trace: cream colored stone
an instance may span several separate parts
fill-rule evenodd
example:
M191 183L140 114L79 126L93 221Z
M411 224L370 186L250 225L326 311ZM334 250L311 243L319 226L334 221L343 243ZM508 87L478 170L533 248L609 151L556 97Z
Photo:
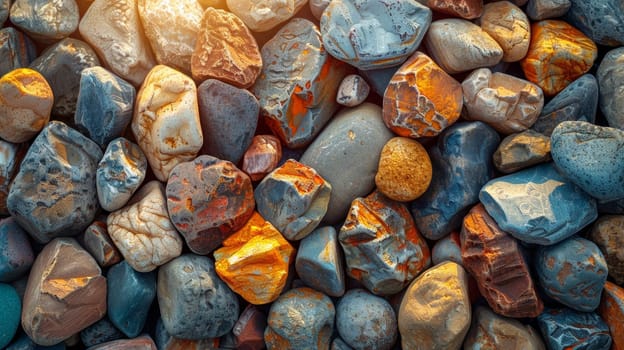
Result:
M98 54L108 68L121 77L129 81L136 86L140 85L151 68L156 65L149 43L143 34L143 30L140 21L137 6L137 0L97 0L92 3L80 22L79 29L81 35L92 47Z
M158 65L151 70L138 93L131 127L138 144L144 152L157 179L161 181L166 181L170 172L177 164L194 159L202 146L203 142L197 97L197 90L195 84L191 78L167 66Z
M484 5L484 11L480 20L481 28L487 33L499 44L503 51L503 56L502 60L505 62L513 62L518 61L526 56L530 42L530 23L527 17L519 7L508 1L499 1Z
M183 242L168 216L164 186L159 182L154 180L144 185L133 197L125 207L110 214L107 219L108 232L115 245L131 267L140 272L149 272L177 257L181 254Z
M350 74L343 79L339 86L336 98L336 101L343 106L352 107L356 106L364 102L367 98L370 91L370 87L366 81L360 76L356 74Z
M242 19L243 21L252 31L261 32L270 30L293 17L307 2L307 0L227 0L227 5L230 11Z
M506 134L521 132L532 126L539 116L544 104L544 97L541 88L531 82L503 73L492 73L487 67L473 71L462 83L462 87L464 94L464 105L467 111L466 119L483 121L501 133Z
M196 39L203 13L203 9L197 0L138 0L138 10L145 34L150 43L154 54L158 63L175 68L189 75L191 71L191 57L196 45Z

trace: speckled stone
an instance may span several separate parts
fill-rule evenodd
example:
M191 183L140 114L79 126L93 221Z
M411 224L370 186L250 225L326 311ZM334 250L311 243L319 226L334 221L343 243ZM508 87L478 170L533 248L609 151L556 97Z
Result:
M257 1L253 0L227 0L226 2L229 10L242 19L245 24L253 31L258 32L268 31L291 18L306 4L307 0L288 0L284 1L274 0Z
M177 338L192 339L199 339L222 336L232 329L239 315L239 305L236 296L225 283L220 280L214 269L214 261L209 257L192 254L186 254L177 258L160 268L158 274L158 288L157 292L158 302L163 323L168 333Z
M84 130L86 135L105 149L108 143L114 139L123 135L132 118L136 90L132 85L102 67L96 66L82 70L74 120L78 130Z
M264 334L265 342L268 350L287 350L308 349L329 350L330 341L334 328L334 320L336 312L334 305L331 299L322 293L306 287L290 289L279 297L271 306L267 321L268 325ZM291 317L296 313L297 317Z
M468 294L468 274L461 266L453 262L444 262L427 270L411 283L402 299L398 315L398 325L403 349L426 350L459 350L469 329L471 321L471 306Z
M125 207L109 214L107 221L108 232L115 245L130 265L139 272L149 272L166 263L181 254L183 242L170 219L168 213L164 186L159 182L155 180L147 183L138 190L130 200Z
M158 318L155 329L155 341L158 350L218 350L220 346L220 338L188 339L177 338L168 333L162 321L162 318Z
M537 323L541 331L544 340L549 350L585 349L588 350L599 350L610 349L612 342L608 326L597 313L580 312L566 308L560 309L548 309L537 318Z
M356 74L350 74L343 79L339 86L336 98L336 101L343 106L352 107L356 106L364 102L367 98L370 91L370 87L366 81L360 76Z
M485 4L483 13L479 20L481 28L487 33L499 44L503 51L502 62L515 62L521 60L526 54L528 50L530 41L530 22L523 10L509 1L498 1Z
M199 86L197 91L202 132L206 136L199 154L208 154L220 159L230 161L234 164L238 164L246 150L250 147L258 123L259 107L258 100L248 91L218 80L208 79Z
M621 322L624 318L624 288L621 287L611 282L607 281L605 284L598 312L600 316L605 322L608 325L612 339L612 350L619 350L624 349L624 323Z
M409 57L419 46L432 21L432 11L414 0L393 0L382 2L375 0L332 0L323 13L320 20L320 25L324 44L331 55L356 67L364 70L384 68L399 65ZM374 38L383 38L384 45L380 45Z
M297 252L295 266L298 277L308 286L322 292L328 296L339 297L343 295L345 291L345 279L343 257L343 253L338 241L336 230L331 225L318 228L301 240Z
M115 327L108 317L105 317L88 327L84 329L80 332L80 338L83 344L88 347L111 341L120 339L124 337L124 334Z
M158 180L165 182L171 171L177 164L194 159L202 147L204 140L201 127L197 91L195 84L191 78L169 67L162 65L157 65L150 71L138 93L131 127L138 144L144 152L154 174Z
M58 121L52 121L44 128L31 145L11 186L7 201L8 210L18 223L39 243L46 243L55 237L74 235L82 232L93 220L99 207L95 186L95 175L97 163L102 156L100 148L93 142L75 130Z
M534 21L538 21L546 19L556 18L565 15L568 11L571 5L571 0L529 0L526 9L526 13L530 19Z
M106 278L102 276L100 268L88 252L81 247L77 241L72 238L56 238L45 246L36 259L30 273L23 302L23 309L21 323L24 330L29 337L39 345L50 346L58 343L68 338L102 318L106 312L106 297L107 291Z
M459 234L458 232L451 232L450 234L445 236L437 241L433 246L431 250L432 260L432 265L436 265L441 263L445 261L451 261L461 265L463 264L461 253L461 244Z
M235 337L237 349L246 350L261 350L265 348L264 337L264 331L267 325L267 315L259 308L249 304L243 311L234 326L232 331Z
M624 256L621 247L624 246L624 215L603 215L594 223L590 232L589 237L600 249L604 256L608 267L608 275L619 285L624 285Z
M0 282L4 283L11 282L19 278L29 271L33 263L35 257L29 240L27 234L11 216L0 220Z
M60 0L51 2L43 0L15 0L11 6L10 13L10 19L13 24L25 32L32 38L43 43L47 44L67 37L77 29L79 22L79 13L77 4L75 0Z
M7 142L1 139L0 140L0 216L5 216L9 214L7 206L7 199L12 181L19 169L21 162L25 155L28 148L28 144L18 144Z
M475 19L480 17L483 12L483 0L416 0L427 6L436 12L447 14L453 17L460 17L466 19Z
M146 175L147 167L147 161L145 156L139 146L122 137L112 140L107 146L103 156L98 165L96 173L96 186L99 202L103 209L111 212L119 209L125 205L142 183Z
M570 0L571 5L564 18L575 27L579 29L598 44L615 47L624 45L624 5L621 1L615 0Z
M622 68L624 61L624 48L616 48L606 53L600 64L596 73L600 89L600 108L610 126L615 128L624 129L624 82L624 69Z
M190 249L195 253L205 255L217 248L226 238L244 226L254 212L255 205L253 189L250 178L229 161L224 161L208 155L202 155L191 161L181 163L173 169L166 186L167 206L169 216L176 229L181 233Z
M108 233L106 220L102 221L96 220L86 228L82 236L79 237L79 241L84 248L90 253L101 267L106 267L117 263L122 260L122 255L115 246Z
M5 58L0 63L0 76L1 76L15 69L27 67L36 56L36 49L33 42L23 33L13 27L8 27L0 29L0 57ZM8 2L11 0L0 0L0 16L1 18L2 8L3 4L7 4L7 12L8 10ZM2 22L0 17L0 27Z
M546 162L550 160L550 137L529 129L522 132L509 135L503 139L493 155L493 159L494 165L498 171L508 174L537 164Z
M478 193L482 186L494 176L494 168L492 164L492 155L499 143L500 138L496 131L484 123L478 122L459 122L450 127L440 135L435 145L428 150L430 156L434 175L428 190L411 205L411 210L416 225L419 230L426 238L434 240L440 239L452 231L460 228L463 217L472 205L478 202Z
M598 103L599 91L597 79L592 74L586 74L577 79L556 95L544 106L539 117L535 122L531 128L536 131L550 137L555 127L560 123L564 121L586 121L594 124Z
M340 83L348 71L347 65L330 56L323 45L318 27L310 21L300 18L295 18L282 27L261 49L263 65L262 71L251 90L258 98L261 109L261 115L272 130L289 148L296 148L306 146L315 138L339 107L336 101L336 94ZM243 3L249 0L235 0Z
M597 209L595 200L573 183L558 173L552 163L548 163L522 170L512 174L497 178L488 182L479 193L479 198L488 212L503 231L526 243L534 243L544 245L552 245L572 236L597 218Z
M282 157L282 147L278 138L272 135L257 135L252 138L250 145L244 153L241 170L248 174L253 181L257 181L261 180L269 173L277 167Z
M358 198L353 201L349 214L339 233L340 243L344 251L348 275L363 284L368 290L378 295L391 295L399 292L413 280L417 275L430 266L430 252L426 242L415 227L412 217L404 204L390 200L376 191L364 198Z
M157 350L155 343L149 335L143 335L137 338L129 339L123 339L115 340L90 347L86 350L153 350Z
M321 17L323 12L331 2L331 0L310 0L309 3L310 10L313 15L316 19L320 20Z
M20 320L22 304L19 296L16 290L11 285L0 283L0 300L3 300L0 304L0 347L4 348L9 343L16 333L20 324Z

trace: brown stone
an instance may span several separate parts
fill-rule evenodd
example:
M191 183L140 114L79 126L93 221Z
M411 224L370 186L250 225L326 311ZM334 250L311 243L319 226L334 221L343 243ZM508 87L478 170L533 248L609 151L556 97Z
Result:
M624 242L624 215L604 215L597 220L593 226L589 237L593 242L597 244L604 256L607 263L609 276L619 285L624 284L624 256L623 252Z
M7 199L9 192L11 182L17 173L21 162L25 155L28 148L28 144L18 144L7 142L1 139L0 140L0 216L6 215L8 214L7 203Z
M523 257L518 242L511 236L500 229L496 223L489 215L481 203L470 210L464 219L460 235L463 265L476 280L480 291L492 309L498 314L509 317L537 317L543 310L543 304L537 293L530 275L530 269Z
M530 23L526 15L519 7L508 1L500 1L491 3L485 5L483 14L480 19L481 28L487 33L500 45L503 50L502 62L513 62L518 61L525 57L529 47L530 39Z
M550 160L550 139L549 137L529 129L519 133L511 134L503 139L493 155L493 162L498 171L505 173L510 173L541 163L546 162Z
M624 288L621 287L611 282L607 281L604 287L601 301L598 312L601 317L607 324L609 328L612 341L612 345L611 350L624 350Z
M90 347L89 350L157 350L156 344L154 342L147 334L143 336L138 337L131 339L121 339L103 343Z
M475 19L481 16L483 9L483 0L417 0L421 3L428 6L431 10L467 19Z
M252 142L243 157L242 170L248 174L253 181L259 181L272 171L277 167L282 156L282 149L281 144L278 138L272 135L257 135L253 137Z
M258 307L249 304L241 314L232 331L235 337L237 349L242 350L261 350L265 348L264 337L264 331L267 325L266 316Z
M123 257L117 248L116 248L107 231L107 225L105 221L100 221L96 220L88 227L80 238L80 242L85 249L92 255L101 267L111 266L121 261Z

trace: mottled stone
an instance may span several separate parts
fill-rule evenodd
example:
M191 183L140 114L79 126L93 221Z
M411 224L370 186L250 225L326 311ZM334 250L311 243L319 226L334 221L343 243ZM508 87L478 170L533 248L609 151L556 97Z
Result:
M528 4L526 8L526 13L531 20L536 21L559 17L567 13L571 5L571 0L528 0Z
M488 212L503 231L526 243L534 243L544 245L552 245L572 236L597 218L597 209L595 200L569 180L558 173L552 163L548 163L522 170L512 174L497 178L488 182L479 193L479 198Z
M402 299L398 315L398 325L403 349L452 350L459 350L471 324L471 306L468 294L468 275L461 266L453 262L444 262L427 270L411 283Z
M600 95L600 108L610 126L615 128L624 129L624 82L624 69L622 68L624 61L624 48L616 48L606 53L599 66L596 74L598 79Z
M176 338L169 334L165 328L161 318L159 318L156 323L155 336L155 341L158 350L220 350L220 338L189 339ZM231 349L226 347L225 347L227 349Z
M0 3L0 27L3 27L6 20L8 19L9 15L9 9L11 4L11 0L1 0Z
M417 275L430 266L430 252L426 242L415 227L412 217L404 204L390 200L376 191L364 198L358 198L353 201L349 214L339 233L340 243L344 251L348 275L361 283L369 290L375 294L382 295L391 295L399 292L413 280Z
M263 65L262 71L251 91L257 96L260 104L262 117L275 134L289 147L294 148L302 147L310 143L318 134L339 107L336 101L336 94L340 83L348 70L346 65L330 56L325 49L321 40L321 34L315 24L305 19L295 18L282 27L261 49ZM249 0L236 0L240 2L246 2Z
M236 15L241 18L244 23L253 31L260 32L268 31L291 18L306 4L307 0L266 0L262 1L248 0L227 0L226 2L229 10Z
M141 149L135 144L122 137L110 141L103 156L98 165L96 176L96 186L99 202L103 209L111 212L122 208L128 201L142 183L146 175L147 167L147 160Z
M316 229L310 234L301 240L297 253L295 265L298 277L308 286L333 297L338 297L343 295L345 291L345 282L343 257L343 253L338 241L336 230L331 226L325 226Z
M80 338L83 344L88 347L111 341L120 339L124 337L124 334L119 331L108 318L109 317L105 317L88 327L84 329L80 332Z
M462 87L464 99L464 105L467 111L466 118L470 120L479 120L488 124L501 133L506 134L521 132L531 127L540 114L544 103L544 97L541 88L534 84L522 79L504 73L494 72L487 68L474 70L462 83Z
M598 312L600 316L605 322L608 325L612 339L612 350L619 350L624 349L624 324L622 321L624 318L624 288L621 287L611 282L607 281L605 284Z
M58 343L68 338L102 318L106 312L106 296L107 292L106 279L102 276L100 268L90 254L85 250L72 238L56 238L45 246L36 259L30 273L23 302L23 310L21 323L24 330L32 340L41 345L50 346Z
M597 313L581 312L566 308L560 309L548 309L537 318L537 323L541 331L544 340L549 350L585 349L588 350L599 350L610 349L612 342L608 326Z
M138 93L131 127L138 144L144 152L156 178L161 181L166 181L170 172L177 164L194 159L201 148L204 141L200 122L197 91L195 84L191 78L169 67L162 65L157 65L150 71Z
M336 101L343 106L352 107L356 106L364 102L367 98L370 91L370 87L366 81L360 76L356 74L350 74L344 78L341 82L337 92Z
M441 263L445 261L452 261L458 264L462 265L463 263L461 252L461 244L459 234L458 232L453 232L448 235L438 240L433 246L431 250L432 260L432 265L436 265Z
M310 0L309 3L310 10L313 15L316 19L320 20L321 17L323 12L331 2L331 0Z
M158 274L158 286L157 297L163 323L168 333L177 338L192 339L199 339L222 336L230 331L238 318L239 306L236 296L216 274L213 260L209 257L192 254L186 254L177 258L160 268Z
M322 293L306 287L290 289L279 297L271 306L267 321L268 325L264 334L265 342L268 350L288 350L309 349L328 350L334 327L334 319L336 312L334 305L331 299Z
M243 155L242 170L249 175L253 181L258 181L263 179L266 175L274 170L278 165L282 156L282 149L281 144L278 138L272 135L257 135L252 138L251 143Z
M530 269L523 256L518 243L515 239L503 231L499 227L485 210L481 203L471 209L464 219L460 236L463 265L476 280L481 294L495 312L503 316L516 318L531 317L537 317L543 310L543 303L539 297L530 274Z
M140 190L135 193L126 206L110 214L107 219L108 232L114 243L129 264L136 270L140 272L148 272L153 270L181 254L183 242L170 219L168 213L164 185L154 180L143 185Z
M11 216L0 220L0 282L6 283L16 280L29 271L33 263L35 257L29 240L27 234Z
M624 3L617 0L570 0L571 5L566 14L565 18L570 24L579 29L589 37L597 44L616 47L624 44Z
M144 335L139 337L131 339L125 339L115 340L90 347L87 350L149 350L157 350L155 343L149 335Z
M236 348L242 350L261 350L265 348L264 337L264 331L267 325L267 316L257 307L249 304L243 311L234 326L233 331L236 341Z
M0 64L0 76L4 75L15 69L27 67L36 56L36 49L33 42L24 34L18 30L12 27L8 27L0 29L0 57L4 57ZM8 4L9 0L0 0L0 17L1 17L2 9L3 4ZM2 22L1 18L0 19L0 28Z
M199 109L202 132L206 136L199 154L208 154L220 159L230 161L234 164L238 164L244 153L250 146L258 123L259 107L258 100L248 91L217 80L210 79L203 82L198 88L198 97Z
M455 17L460 17L466 19L475 19L480 17L483 12L483 0L416 0L432 9L433 11L443 13Z
M561 20L544 20L539 22L534 22L531 26L531 40L528 52L524 59L520 61L521 66L527 79L541 87L546 96L554 96L579 77L588 72L597 56L597 45L576 28Z
M17 173L20 165L25 155L29 145L27 144L18 144L7 142L1 139L0 140L0 216L4 216L9 214L7 206L7 199L12 181Z
M546 162L550 160L550 138L529 128L528 130L509 135L503 139L493 155L493 159L494 165L498 171L508 174L537 164Z
M0 283L0 300L3 300L0 304L0 347L4 348L5 346L9 344L11 340L17 332L20 321L22 302L16 290L11 285Z
M351 350L354 348L352 348L343 341L340 337L337 337L332 340L331 348L329 349L334 350Z
M115 246L108 234L106 220L102 221L96 220L86 228L82 236L78 237L81 244L94 258L101 267L106 267L117 263L122 260L122 256Z
M593 225L588 238L595 243L600 249L604 256L608 267L608 275L619 285L624 285L624 253L621 247L624 247L624 215L605 215L598 218Z
M75 0L59 0L50 2L45 0L15 0L11 6L10 13L10 19L13 24L25 32L32 38L43 43L47 44L67 37L77 29L79 22L79 10Z
M11 186L7 201L8 210L18 223L39 243L46 243L55 237L75 235L82 232L93 220L99 207L95 186L95 175L97 163L102 156L100 148L93 142L75 130L58 121L51 121L39 134L30 147Z
M411 205L411 210L416 225L419 230L426 238L434 240L440 239L452 231L460 228L463 217L472 205L478 202L478 194L482 186L494 176L494 168L492 164L492 155L499 143L500 138L496 131L484 123L478 122L459 122L444 131L439 137L436 144L429 150L434 175L428 190Z
M86 42L71 38L67 38L49 47L44 51L31 63L29 67L39 72L45 77L53 92L54 100L54 104L52 114L61 118L67 122L73 122L78 96L82 70L91 67L99 66L100 62L94 50Z
M499 44L503 51L502 62L515 62L521 60L526 54L528 50L530 41L530 23L525 13L519 7L508 1L499 1L485 4L483 13L479 20L481 28L487 33Z
M394 74L383 94L383 117L385 125L398 135L413 138L436 136L443 130L457 121L461 113L463 102L463 95L461 86L454 78L447 74L428 56L420 52L416 52Z
M124 79L136 86L140 85L149 71L156 63L148 42L143 33L143 28L140 21L137 5L137 0L95 0L82 17L79 26L80 35L89 43L102 59L107 68Z

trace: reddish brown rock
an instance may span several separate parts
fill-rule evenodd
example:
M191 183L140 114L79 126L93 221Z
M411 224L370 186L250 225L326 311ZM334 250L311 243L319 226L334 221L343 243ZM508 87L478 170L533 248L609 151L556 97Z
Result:
M530 275L529 268L524 259L517 242L513 237L502 231L485 210L481 203L471 209L464 219L460 235L462 250L463 265L476 280L480 291L492 309L498 314L509 317L537 317L543 310L543 304L536 291Z
M624 288L621 287L611 282L607 281L605 284L598 312L601 317L608 325L612 339L612 346L611 350L624 350Z
M243 157L242 170L248 174L253 181L258 181L263 178L277 167L282 156L282 149L281 144L278 138L272 135L257 135L253 137L252 142Z
M418 0L419 2L428 6L431 10L467 19L475 19L481 16L484 7L483 0Z
M249 305L242 313L235 325L232 331L235 337L237 350L261 350L265 348L264 337L264 331L267 325L267 317L257 306Z
M123 339L107 342L90 347L88 350L157 350L156 344L154 342L149 336L145 335L132 339Z

